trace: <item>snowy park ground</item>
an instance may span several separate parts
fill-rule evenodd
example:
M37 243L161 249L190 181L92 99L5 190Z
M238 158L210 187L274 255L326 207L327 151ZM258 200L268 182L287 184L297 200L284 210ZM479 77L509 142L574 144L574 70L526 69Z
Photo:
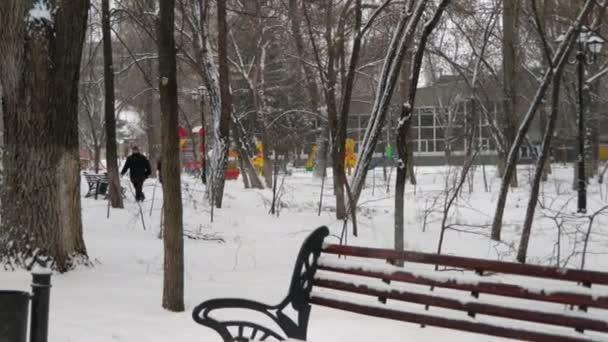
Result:
M141 205L146 231L142 226L140 210L129 190L125 210L112 210L106 219L107 201L82 198L85 241L94 266L54 275L51 295L50 342L136 341L141 342L180 341L221 341L212 330L196 324L191 318L191 309L200 302L214 297L243 297L273 304L279 302L287 292L295 257L304 238L316 227L326 224L334 235L340 235L343 223L335 218L330 176L325 191L323 213L317 216L321 181L296 168L285 180L279 217L268 215L271 198L271 190L245 190L240 180L227 182L223 208L214 212L214 222L210 223L210 210L203 197L203 188L199 180L183 175L184 227L190 236L207 236L208 240L185 239L185 312L176 314L161 309L163 261L162 241L158 239L161 207L161 189L154 179L145 183L146 201ZM499 185L492 168L487 169L489 189L485 192L481 166L475 171L473 193L466 184L456 207L452 208L448 221L455 228L447 231L444 254L507 260L513 260L529 194L530 166L519 166L520 187L510 192L502 243L492 242L488 237ZM575 216L576 194L572 189L572 168L554 165L548 182L544 183L540 198L544 209L538 208L529 253L529 262L556 265L558 227L555 222L562 222L560 245L560 265L579 268L588 219ZM313 306L308 339L313 342L334 341L500 341L490 337L385 320ZM406 249L429 252L436 251L445 197L446 176L460 168L421 167L417 169L418 187L406 186ZM360 237L348 237L349 244L382 247L393 246L393 187L387 192L381 169L376 169L375 176L369 176L358 217ZM593 226L585 268L606 271L608 267L608 211L605 216L597 216ZM29 289L30 277L25 271L0 271L0 289ZM589 213L605 206L606 187L602 192L594 179L589 186ZM156 197L150 215L153 193ZM329 242L337 242L336 237L329 237Z

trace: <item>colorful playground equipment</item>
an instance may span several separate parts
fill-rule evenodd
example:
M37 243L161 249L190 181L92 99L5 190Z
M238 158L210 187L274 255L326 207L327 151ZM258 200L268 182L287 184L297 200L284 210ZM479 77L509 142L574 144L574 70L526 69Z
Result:
M352 171L352 170L355 166L357 161L357 157L354 151L355 144L356 144L354 139L350 138L347 138L345 144L345 157L344 166L348 173L348 175L351 175Z
M606 161L608 161L608 143L602 143L604 144L600 144L598 153L599 155L599 160Z
M187 131L184 127L180 126L178 126L179 145L180 150L183 149L184 146L187 140L187 135L188 137Z
M235 180L239 178L240 172L238 168L237 161L238 163L238 154L236 150L231 148L230 150L229 148L228 159L225 174L225 179L228 180Z
M313 171L314 165L314 160L316 159L317 151L317 147L314 145L313 145L310 152L305 165L305 170L311 172L309 171Z
M256 146L257 154L251 159L252 163L257 173L261 175L263 171L264 162L263 153L263 146L262 142L258 141L257 143L256 141Z
M345 144L345 157L344 164L345 170L349 173L347 174L351 176L352 170L355 166L357 162L357 157L354 152L354 148L356 144L355 140L351 138L347 138ZM307 159L305 167L306 171L312 171L314 167L314 163L316 159L317 155L317 146L313 145Z

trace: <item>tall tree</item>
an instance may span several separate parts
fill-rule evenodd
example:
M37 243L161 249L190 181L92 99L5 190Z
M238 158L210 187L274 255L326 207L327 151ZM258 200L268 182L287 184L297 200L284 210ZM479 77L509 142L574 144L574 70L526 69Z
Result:
M567 56L572 49L573 45L572 43L577 36L579 30L583 20L593 8L595 4L595 0L586 0L579 13L575 21L570 27L565 35L565 37L551 57L550 67L545 72L542 80L520 125L512 145L510 149L502 178L501 185L492 226L491 238L497 241L501 241L502 223L510 181L512 176L516 170L518 152L530 127L532 122L550 84L559 76L567 61Z
M118 169L117 156L116 128L114 82L114 70L113 65L110 11L109 4L109 0L102 0L102 23L103 45L104 67L105 101L105 119L106 141L106 160L108 175L110 201L113 208L124 208Z
M347 185L347 180L345 172L345 147L347 136L347 130L350 108L350 104L352 96L356 73L361 47L362 34L361 30L362 24L362 4L361 0L355 0L354 6L355 18L353 45L351 56L343 92L342 97L342 102L335 140L334 155L334 172L336 173L335 182L337 205L336 204L337 212L344 209L344 191ZM354 211L356 207L351 205L350 210ZM338 213L345 216L348 213ZM346 13L350 10L346 8ZM340 216L337 218L345 218Z
M26 1L20 0L2 0L0 5L0 80L3 89L2 98L4 117L4 135L6 152L4 156L4 183L2 187L2 226L0 230L0 255L23 265L31 257L49 257L53 267L60 271L65 271L71 268L75 257L86 257L86 249L82 234L80 191L78 126L78 103L79 73L89 5L87 0Z
M306 62L306 49L301 29L302 20L300 7L298 6L299 0L289 0L288 14L290 19L290 27L294 42L298 59L304 74L310 109L313 113L317 113L321 110L320 105L319 91L314 72L310 64ZM327 153L322 147L327 144L327 128L325 122L315 118L315 128L317 128L317 144L318 152L314 169L314 175L319 178L323 177L327 163Z
M213 160L213 181L212 185L213 191L213 203L216 207L221 208L223 198L225 179L225 169L229 145L229 137L230 121L232 106L231 102L229 70L227 50L227 37L228 31L226 13L226 0L217 0L217 7L218 47L219 71L219 80L221 111L219 117L215 114L213 119L214 135Z
M395 197L395 249L399 250L403 250L404 246L404 196L406 177L408 170L408 143L407 134L410 129L421 68L427 42L431 34L437 25L450 0L442 0L433 14L432 18L424 24L422 32L411 66L411 73L408 88L408 99L403 103L398 124L397 143L398 156L399 160L397 169Z
M517 129L518 120L517 109L517 105L518 95L517 91L518 83L517 78L518 72L518 26L519 0L503 0L503 37L502 52L503 74L503 111L501 128L503 132L504 142L504 151L508 151L513 143ZM501 155L499 161L499 171L502 176L506 162L506 155ZM517 175L515 172L510 180L512 186L517 187Z
M380 135L385 122L386 116L390 103L401 69L402 62L407 50L411 45L418 24L421 19L428 2L427 0L422 0L416 1L412 0L407 2L404 6L397 25L392 36L391 42L386 54L386 56L377 87L376 95L373 106L370 120L363 140L360 144L362 146L358 161L353 178L352 192L353 202L349 205L353 206L356 205L362 191L366 176Z
M194 52L191 60L194 61L193 67L197 72L202 80L206 88L209 101L208 105L211 112L212 118L221 116L221 107L219 83L219 74L217 65L211 53L211 45L208 38L209 33L208 25L209 1L201 0L190 0L190 8L182 8L182 13L186 18L189 26L192 32L192 45ZM231 112L231 118L233 125L232 132L238 153L244 180L254 188L262 189L263 185L254 168L251 162L251 156L247 147L247 135L238 118ZM202 122L204 127L206 121L204 118L204 108L201 108Z
M176 48L174 35L175 13L175 0L162 0L160 6L158 31L159 45L159 86L161 101L162 174L164 227L163 233L164 251L164 274L162 306L169 310L179 312L184 311L184 258L183 235L183 221L180 170L178 126L178 107L176 71Z

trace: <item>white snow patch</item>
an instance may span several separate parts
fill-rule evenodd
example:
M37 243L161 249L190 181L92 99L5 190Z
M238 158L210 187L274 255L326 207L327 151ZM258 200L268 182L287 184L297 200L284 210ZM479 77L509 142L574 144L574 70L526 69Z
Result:
M35 21L44 20L52 22L52 11L49 7L46 1L35 1L33 8L29 12L28 20L32 22Z

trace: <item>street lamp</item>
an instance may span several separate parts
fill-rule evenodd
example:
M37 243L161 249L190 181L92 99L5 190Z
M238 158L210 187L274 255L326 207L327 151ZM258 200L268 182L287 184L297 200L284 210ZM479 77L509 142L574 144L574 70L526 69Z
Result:
M589 65L594 64L601 49L604 41L588 28L583 26L579 30L577 40L576 60L568 62L577 65L578 91L577 101L578 113L578 152L577 163L578 175L577 179L578 201L578 213L586 213L586 201L587 203L586 188L585 159L585 139L584 110L584 98L583 93L585 65ZM558 44L564 40L564 34L557 39Z

